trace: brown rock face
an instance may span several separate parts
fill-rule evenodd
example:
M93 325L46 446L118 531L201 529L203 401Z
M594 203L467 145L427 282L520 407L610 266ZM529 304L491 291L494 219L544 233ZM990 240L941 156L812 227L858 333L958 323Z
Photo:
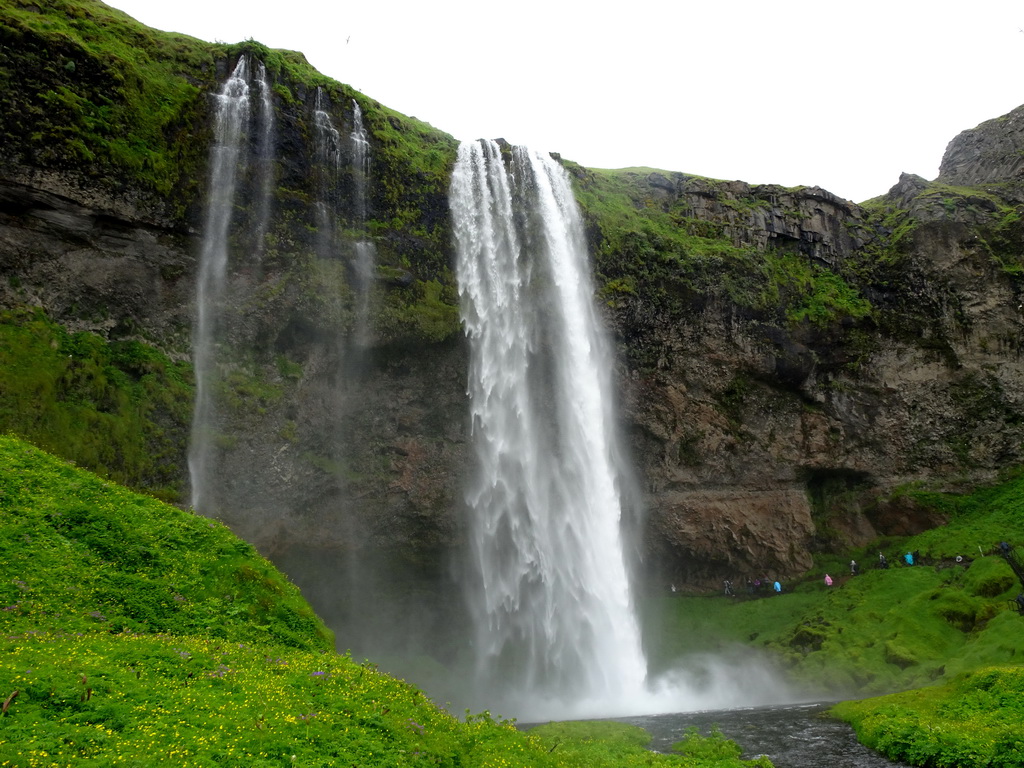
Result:
M650 534L658 546L670 551L687 552L666 575L676 585L708 584L723 575L739 574L769 576L799 574L812 566L812 560L804 545L815 529L805 494L798 489L772 491L712 490L684 493L666 493L659 496L657 513Z
M14 279L0 280L0 306L30 305L44 308L51 316L59 318L71 331L91 330L105 335L130 319L143 327L154 329L169 348L187 354L191 302L195 282L188 277L193 267L189 235L169 229L165 222L149 217L129 205L101 196L78 195L76 187L53 175L31 177L22 173L17 180L0 180L0 273Z
M647 305L643 294L617 300L612 317L624 351L646 349L642 361L623 372L625 415L647 496L647 547L659 589L670 583L720 587L721 579L770 574L785 578L808 568L812 551L862 545L880 535L908 535L944 522L909 502L888 500L893 490L910 482L941 489L992 481L1001 467L1020 462L1024 395L1022 287L1017 277L1023 248L1012 223L1022 210L1011 185L1003 197L984 189L953 194L916 177L904 176L887 197L888 218L908 228L892 248L892 231L877 214L815 189L792 190L651 174L647 196L670 212L708 223L739 247L750 243L768 254L781 243L842 275L873 303L870 317L827 327L783 322L771 313L738 305L719 293L678 305L671 318ZM995 151L982 136L960 137L982 163L959 179L998 179L1017 172L1019 156L998 163L992 154L1018 140L1016 118L1002 122Z

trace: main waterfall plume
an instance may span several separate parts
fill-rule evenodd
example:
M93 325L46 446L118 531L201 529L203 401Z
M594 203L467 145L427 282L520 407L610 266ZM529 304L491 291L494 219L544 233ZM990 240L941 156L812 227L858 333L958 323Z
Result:
M625 469L619 457L612 406L611 355L596 314L583 229L566 172L551 157L516 147L507 171L498 145L484 141L461 144L451 186L451 202L458 257L457 272L464 323L472 354L468 382L477 473L466 494L478 584L472 599L476 616L477 677L489 697L532 717L616 713L643 695L646 667L631 596L621 528Z

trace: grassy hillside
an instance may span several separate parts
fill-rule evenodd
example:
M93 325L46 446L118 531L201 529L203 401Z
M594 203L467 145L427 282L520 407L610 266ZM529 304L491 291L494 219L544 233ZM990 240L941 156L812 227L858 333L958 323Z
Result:
M914 493L918 503L941 508L949 517L948 524L908 539L888 540L860 550L822 558L800 581L785 584L783 595L750 597L740 585L737 597L664 597L650 601L648 613L657 647L652 649L659 665L668 666L689 652L722 650L738 643L762 649L779 660L792 677L817 693L837 696L875 694L930 684L982 666L1024 663L1024 619L1012 607L1012 599L1023 589L1006 561L996 554L1001 540L1015 547L1024 544L1024 478L1014 477L999 485L962 496ZM902 565L902 554L917 551L917 565ZM886 571L876 567L880 549L891 565ZM860 574L850 577L848 563L851 558L860 563ZM823 583L826 572L836 580L831 588Z
M219 762L261 766L298 764L620 766L666 763L693 766L739 766L734 747L715 735L690 737L678 757L655 756L644 749L644 733L605 724L548 727L525 734L484 714L459 721L406 684L333 652L329 634L291 584L219 523L177 510L68 465L13 437L0 438L0 630L0 765L113 765L206 765ZM997 766L1018 747L1013 702L1020 685L1018 661L1023 620L1006 603L1020 589L1005 562L992 554L952 566L943 556L996 530L1019 532L1019 501L1024 480L1016 479L972 497L937 499L952 511L950 525L905 541L887 543L887 552L919 549L925 564L864 572L827 589L816 580L788 586L784 595L757 599L675 598L665 608L660 657L665 665L678 653L745 643L777 653L795 677L822 687L878 690L952 678L945 686L849 705L838 712L855 723L865 742L920 765ZM976 671L997 662L1002 668Z
M1024 478L1013 477L998 485L961 496L907 491L917 503L940 509L950 518L948 524L907 539L883 541L864 549L826 558L801 580L786 584L782 595L750 596L740 587L738 596L673 596L648 601L646 614L654 661L664 669L685 660L687 654L756 648L775 660L807 694L828 698L858 697L898 691L903 693L841 704L834 713L854 724L861 741L893 758L914 765L948 768L983 768L1021 765L1024 747L1019 698L1024 686L1024 617L1015 610L1013 600L1023 588L997 547L1004 540L1018 551L1024 543ZM904 552L918 553L914 566L901 565ZM862 565L859 575L850 576L848 562L852 558ZM889 569L876 568L879 550L888 557ZM826 572L835 578L831 588L823 584Z
M600 724L525 733L484 713L460 720L434 705L419 690L333 651L332 637L290 582L222 525L129 491L61 461L14 437L0 439L0 766L206 766L218 764L254 766L542 766L573 768L672 764L700 768L770 767L766 761L741 762L735 745L714 734L690 737L677 759L645 751L647 737L641 729Z

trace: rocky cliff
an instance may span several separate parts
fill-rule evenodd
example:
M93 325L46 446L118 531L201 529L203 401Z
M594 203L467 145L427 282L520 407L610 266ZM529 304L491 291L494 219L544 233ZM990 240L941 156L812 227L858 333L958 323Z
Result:
M709 182L680 175L649 174L635 181L652 205L692 225L712 225L737 248L751 247L770 263L785 251L821 270L802 279L814 281L835 274L871 306L867 311L857 303L822 314L785 309L785 288L766 305L747 290L730 293L728 273L664 312L647 307L647 290L616 297L614 315L627 358L641 349L644 363L625 371L627 410L648 489L649 545L668 578L677 583L708 582L728 574L792 574L809 566L813 551L864 543L878 536L910 533L942 522L922 514L902 491L913 486L948 489L987 481L1021 460L1021 234L1015 177L1000 177L1000 187L959 189L906 176L884 197L862 208L817 189L788 190ZM950 155L977 137L969 132L950 145ZM995 172L990 165L977 174L991 185Z
M439 630L456 615L462 481L467 468L466 356L458 324L446 194L455 141L315 72L299 56L250 44L224 46L155 33L95 2L13 3L0 14L0 62L7 108L0 113L0 304L11 340L31 316L55 324L45 344L56 353L45 372L11 344L5 362L4 425L84 463L99 463L77 449L76 415L88 411L101 439L117 447L99 468L143 487L155 482L124 469L139 459L124 435L123 416L134 407L159 455L161 492L187 504L188 388L155 387L126 400L122 383L170 375L189 360L215 91L242 54L265 64L273 84L274 132L272 212L264 240L253 242L259 164L248 166L237 207L218 349L215 493L208 508L290 571L347 643L366 646L398 625ZM984 483L1022 462L1024 371L1021 364L1022 241L1018 111L955 138L934 183L906 175L884 196L859 206L817 188L754 186L647 169L594 172L568 162L588 226L605 315L618 344L623 422L635 459L644 517L638 541L648 585L708 587L727 577L797 575L810 566L812 555L938 524L915 504L909 489L954 489ZM351 173L341 173L330 193L338 237L327 253L320 248L314 114L318 89L340 134L351 133L355 101L366 118L372 159L365 226L350 207ZM378 255L371 296L371 337L356 343L355 243L370 238ZM130 60L95 53L111 43L134 46L153 65L132 70ZM155 89L172 108L144 119L128 106ZM146 364L127 363L117 351L129 342L153 351ZM54 406L37 418L24 416L42 401ZM245 139L248 156L258 154L256 134ZM60 101L57 114L32 106ZM117 142L132 135L132 155Z

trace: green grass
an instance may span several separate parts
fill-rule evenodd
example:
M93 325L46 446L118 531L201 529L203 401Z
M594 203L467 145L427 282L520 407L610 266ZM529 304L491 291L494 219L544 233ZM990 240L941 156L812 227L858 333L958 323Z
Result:
M527 734L485 712L459 720L406 683L334 651L331 635L288 580L222 525L130 491L62 461L12 436L0 439L0 766L274 766L325 765L544 768L680 765L690 768L771 768L767 761L738 762L739 748L711 734L694 757L672 757L646 751L647 736L642 730L596 723L563 724Z
M989 552L1000 542L1004 540L1015 546L1024 546L1024 475L1018 471L1010 474L1004 482L963 494L941 494L910 488L901 493L916 503L938 510L948 517L948 523L913 537L906 545L912 550L920 550L924 557L953 559L958 555L972 558L983 552Z
M848 580L843 575L831 589L813 579L782 595L752 599L716 597L663 597L646 605L650 630L645 635L654 638L652 656L659 668L668 668L690 653L727 651L738 645L759 648L777 660L792 679L813 694L832 698L879 693L920 686L981 665L1024 662L1024 646L1017 640L1024 622L1008 604L1020 589L1007 565L1000 558L990 556L976 560L968 567L894 567L886 571L870 570Z
M35 633L141 633L202 634L225 641L255 640L321 650L332 648L330 635L293 586L268 563L220 523L178 510L150 497L136 494L52 457L10 436L0 438L0 507L3 535L0 552L3 573L0 588L5 633L27 635Z
M833 708L832 713L851 723L863 743L892 759L930 768L1016 768L1024 764L1024 732L1021 727L1024 716L1024 667L993 667L980 669L958 677L945 685L900 693L876 699L845 702Z

